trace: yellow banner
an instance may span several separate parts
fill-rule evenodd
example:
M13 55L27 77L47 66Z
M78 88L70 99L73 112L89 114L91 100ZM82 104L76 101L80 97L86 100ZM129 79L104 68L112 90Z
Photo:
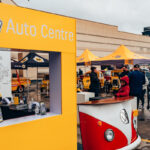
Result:
M133 65L133 59L129 60L125 60L125 64L128 65Z
M76 39L75 30L76 26L75 25L75 19L60 16L52 14L42 12L14 6L7 5L1 3L0 6L0 47L23 49L43 50L47 50L63 52L68 52L75 53L75 43Z
M91 64L91 62L85 62L85 66L90 66Z

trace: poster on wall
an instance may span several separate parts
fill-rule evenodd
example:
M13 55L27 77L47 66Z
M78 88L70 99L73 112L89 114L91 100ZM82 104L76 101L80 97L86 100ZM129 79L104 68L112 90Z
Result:
M2 50L4 51L0 51L0 93L4 99L4 97L12 97L11 90L11 61L10 57L11 59L11 55L10 51L3 49Z

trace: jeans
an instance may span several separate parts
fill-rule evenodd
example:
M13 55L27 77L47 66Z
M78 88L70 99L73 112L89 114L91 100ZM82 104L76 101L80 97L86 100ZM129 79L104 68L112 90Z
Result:
M141 95L138 95L137 98L137 110L139 107L139 103L141 99L142 105L143 108L144 106L144 98L146 91L147 90L143 89Z

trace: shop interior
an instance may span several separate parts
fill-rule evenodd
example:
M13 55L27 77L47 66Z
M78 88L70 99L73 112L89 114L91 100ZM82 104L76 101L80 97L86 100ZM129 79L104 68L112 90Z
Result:
M1 48L0 51L0 68L1 72L0 79L0 120L2 122L7 120L12 119L28 116L40 115L43 116L50 112L50 85L49 79L50 73L49 52L36 51L30 50L29 51L12 49L7 49Z

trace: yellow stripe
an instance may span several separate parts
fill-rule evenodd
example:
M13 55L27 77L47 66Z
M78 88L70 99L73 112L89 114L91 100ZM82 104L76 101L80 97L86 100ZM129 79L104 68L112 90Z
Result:
M141 140L144 142L149 142L150 144L150 140L144 139Z

